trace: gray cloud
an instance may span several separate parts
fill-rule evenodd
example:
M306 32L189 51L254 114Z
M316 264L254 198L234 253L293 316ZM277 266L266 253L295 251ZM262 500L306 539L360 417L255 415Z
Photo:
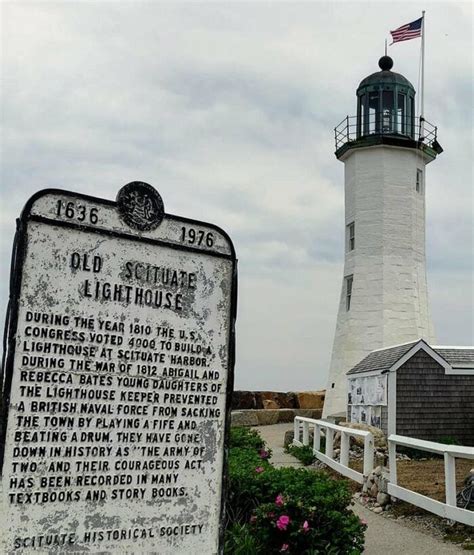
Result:
M95 3L3 3L2 108L2 207L0 213L0 247L3 260L9 260L15 218L30 195L42 187L58 187L113 198L121 185L138 178L159 188L169 212L217 223L233 236L240 262L237 387L300 389L324 386L331 348L342 275L343 239L343 165L334 158L333 127L355 108L355 91L361 79L376 69L388 31L419 16L423 4L391 3L390 14L382 3ZM427 247L430 293L440 343L473 343L472 261L473 257L472 134L472 66L466 53L472 52L471 5L442 1L427 7L426 119L439 126L439 139L445 151L427 170ZM396 70L407 76L418 90L418 39L390 47ZM6 305L8 266L2 265L1 297Z

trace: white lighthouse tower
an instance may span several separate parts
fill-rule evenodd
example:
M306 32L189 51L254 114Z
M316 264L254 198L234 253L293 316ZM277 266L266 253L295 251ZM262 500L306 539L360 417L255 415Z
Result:
M344 413L347 405L346 372L373 350L422 338L431 343L435 340L430 313L427 288L425 254L425 168L442 150L436 139L436 128L421 118L415 120L415 89L405 77L392 71L393 60L384 55L379 62L380 70L364 79L357 88L357 116L347 118L335 129L336 143L336 157L345 164L345 260L341 294L324 408L323 417Z

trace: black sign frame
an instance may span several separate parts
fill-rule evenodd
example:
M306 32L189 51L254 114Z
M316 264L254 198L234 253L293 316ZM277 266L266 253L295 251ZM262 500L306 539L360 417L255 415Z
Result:
M166 213L165 218L185 224L202 226L215 230L226 239L230 247L231 255L181 244L172 243L162 240L143 237L136 234L119 232L92 227L86 224L53 219L31 214L31 209L36 201L45 196L54 194L96 203L105 206L117 208L119 203L111 200L57 188L46 188L37 192L29 198L16 222L16 231L12 248L8 303L7 307L4 331L2 364L0 370L0 384L2 388L0 399L0 474L2 477L5 449L5 443L13 375L19 303L28 236L28 223L34 221L56 226L85 231L116 238L161 246L172 249L222 258L230 260L232 264L232 272L228 350L227 383L225 402L224 433L224 445L219 528L219 553L223 553L226 516L226 501L228 486L228 459L230 436L232 395L234 384L235 352L235 326L237 314L238 280L236 251L230 237L221 227L210 223Z

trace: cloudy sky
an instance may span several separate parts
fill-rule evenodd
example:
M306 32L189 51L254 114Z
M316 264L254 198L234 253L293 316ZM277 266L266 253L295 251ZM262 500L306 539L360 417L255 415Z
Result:
M418 18L427 9L425 113L427 120L439 126L439 140L445 151L427 170L427 242L428 278L433 316L439 344L473 344L473 271L472 4L451 2L247 2L243 3L79 2L13 2L2 3L1 188L1 311L7 306L10 249L14 231L14 220L30 195L44 187L58 187L113 199L121 186L132 180L144 180L159 189L168 212L216 223L232 235L239 259L239 300L236 387L242 389L314 390L325 386L342 277L344 219L343 164L334 157L333 129L345 116L355 114L355 91L360 80L376 70L389 30ZM418 89L420 38L388 48L395 62L394 70L404 74Z

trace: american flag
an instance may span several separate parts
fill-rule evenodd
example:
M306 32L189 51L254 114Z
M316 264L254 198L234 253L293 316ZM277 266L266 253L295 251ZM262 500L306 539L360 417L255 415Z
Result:
M422 17L408 24L406 24L393 31L390 31L393 40L392 44L397 42L404 41L419 37L421 36L422 25L423 17Z

